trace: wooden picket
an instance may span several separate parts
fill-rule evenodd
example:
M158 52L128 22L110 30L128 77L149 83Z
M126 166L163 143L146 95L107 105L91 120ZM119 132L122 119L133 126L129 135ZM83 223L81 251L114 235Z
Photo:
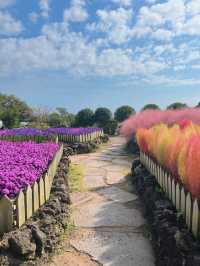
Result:
M33 206L32 197L33 199L32 194L32 190L30 184L25 191L25 206L26 216L26 220L30 218L32 216L33 212Z
M180 211L181 210L180 206L181 208L181 200L180 202L181 194L181 188L178 182L176 185L176 202L175 200L176 204L175 205L177 210Z
M191 194L189 193L187 193L186 200L186 223L189 229L191 229L191 224L193 223L191 223L192 207L192 201Z
M6 196L5 196L1 198L0 203L0 233L2 233L10 231L12 229L14 222L14 210L13 201L12 201ZM15 207L16 209L16 206Z
M184 187L182 187L181 190L181 212L185 218L186 208L186 195Z
M25 210L25 199L24 192L21 190L17 197L16 202L16 221L17 227L19 227L24 223L26 219Z
M162 167L158 164L157 164L148 156L144 153L140 152L140 161L152 175L154 175L158 183L171 201L172 201L177 210L181 212L186 221L189 231L190 229L195 237L200 237L200 207L198 199L192 197L192 196L190 192L186 192L184 188L180 183L175 181L175 179L173 179L171 175L164 171Z
M198 236L199 235L200 217L200 213L198 201L199 200L195 199L193 205L192 220L192 231L195 236Z

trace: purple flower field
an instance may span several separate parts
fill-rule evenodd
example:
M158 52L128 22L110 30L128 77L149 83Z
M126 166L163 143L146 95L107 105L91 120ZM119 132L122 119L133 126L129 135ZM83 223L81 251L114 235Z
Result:
M25 189L29 185L31 185L42 176L47 169L49 164L58 150L59 149L59 145L51 143L45 143L37 144L33 142L18 142L0 141L0 196L6 195L10 198L14 198L18 194L21 189Z
M98 132L102 130L103 129L97 128L51 128L45 129L27 128L20 128L18 129L11 129L1 130L0 132L0 136L47 136L53 134L71 135L78 136L84 134L89 134L94 132Z

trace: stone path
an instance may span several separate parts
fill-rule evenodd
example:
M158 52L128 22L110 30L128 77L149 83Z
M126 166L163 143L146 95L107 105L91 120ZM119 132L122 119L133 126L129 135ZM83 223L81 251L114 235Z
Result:
M123 148L124 140L119 137L111 138L111 144L106 148L100 151L87 155L79 155L71 158L73 163L84 165L85 171L84 180L88 190L82 193L72 193L73 211L73 218L76 228L74 233L70 240L70 248L66 247L62 254L54 258L51 266L92 266L96 265L115 266L154 266L154 258L152 248L149 240L145 237L146 229L146 222L142 215L140 203L136 195L130 191L131 187L128 185L126 176L130 171L133 158L128 157Z

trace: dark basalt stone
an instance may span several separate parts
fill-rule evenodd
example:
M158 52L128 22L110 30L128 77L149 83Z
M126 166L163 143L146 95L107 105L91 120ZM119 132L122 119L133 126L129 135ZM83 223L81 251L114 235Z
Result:
M144 205L145 215L149 222L151 228L152 238L152 243L155 251L156 261L155 266L200 266L200 243L194 239L192 235L187 229L185 222L182 215L176 211L171 201L166 198L164 193L157 183L155 178L147 172L145 168L137 160L133 162L132 171L133 183Z

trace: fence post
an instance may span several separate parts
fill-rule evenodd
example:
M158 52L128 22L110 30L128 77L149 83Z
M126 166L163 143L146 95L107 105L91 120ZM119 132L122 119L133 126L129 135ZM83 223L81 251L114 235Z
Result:
M32 190L29 184L27 188L25 191L25 208L26 220L30 218L31 217L33 212L32 199Z
M6 196L5 196L1 198L0 203L0 233L2 233L10 231L12 229L14 221L13 212L13 202Z
M196 238L197 236L198 238L199 233L200 217L198 200L196 199L195 199L193 204L192 219L192 232Z
M191 229L191 224L192 208L192 200L191 195L188 191L188 193L186 197L186 224L187 224L189 229Z
M25 219L25 197L23 191L21 190L17 197L16 202L16 210L17 218L16 216L17 220L17 225L18 229L23 223L24 225Z
M186 196L184 187L182 187L181 190L181 204L180 208L181 206L181 211L184 217L185 217L186 207Z
M176 188L176 205L175 205L178 212L181 208L180 209L181 204L181 199L180 201L181 195L181 189L179 184L177 181Z
M38 191L39 193L38 189L38 185L37 182L35 182L32 187L33 197L33 212L37 211L39 207L39 195Z
M171 180L172 182L171 176L170 174L168 177L168 196L171 201L172 197L172 183Z

